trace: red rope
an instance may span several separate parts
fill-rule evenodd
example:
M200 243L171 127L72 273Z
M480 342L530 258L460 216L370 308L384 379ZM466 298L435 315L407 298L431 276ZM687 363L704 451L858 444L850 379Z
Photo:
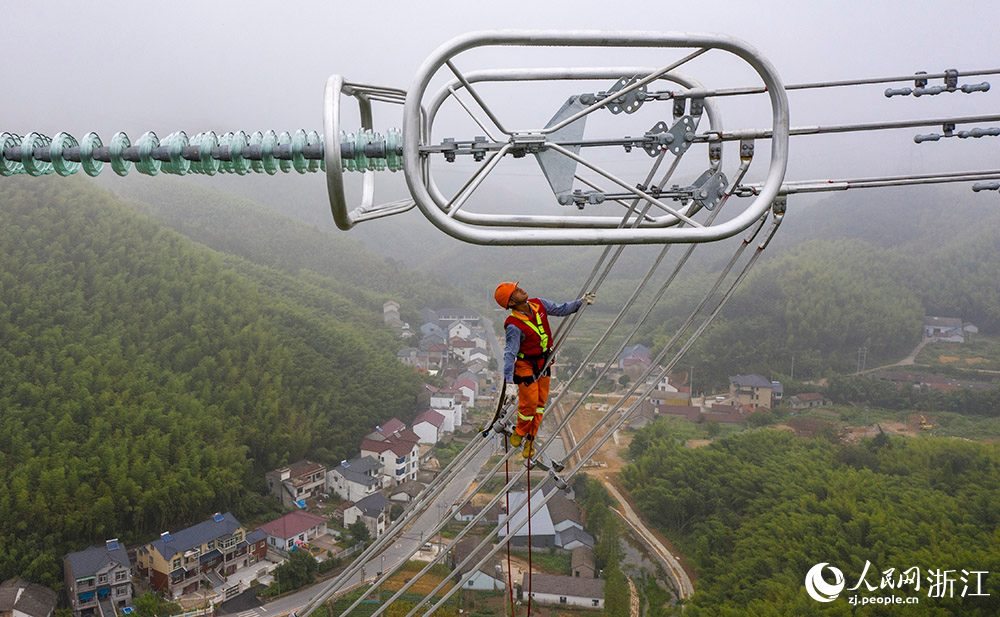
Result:
M530 500L531 494L530 471L530 459L528 459L527 486L527 496L528 502L527 506L528 526L528 558L529 564L527 614L530 617L531 608L533 573L532 558L532 552L531 509Z
M506 508L507 512L506 521L506 532L508 541L506 546L507 558L507 586L509 593L509 598L511 609L511 615L515 615L515 609L512 580L510 541L509 514L510 510L509 503L509 490L505 492ZM505 461L505 472L506 484L509 484L509 457ZM504 439L504 446L505 458L508 453L508 445L506 437Z

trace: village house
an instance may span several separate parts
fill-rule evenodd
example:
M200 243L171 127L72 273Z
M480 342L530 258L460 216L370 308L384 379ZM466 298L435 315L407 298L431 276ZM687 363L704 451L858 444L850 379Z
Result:
M302 507L298 503L317 496L324 490L326 483L326 466L306 460L302 460L288 466L269 472L265 476L268 493L286 508Z
M925 337L943 341L963 343L966 332L964 322L959 318L929 316L925 318L923 326Z
M576 505L561 494L554 495L545 505L541 503L547 494L556 488L550 484L533 496L530 506L531 512L531 544L532 550L548 549L554 547L569 550L582 546L594 547L594 538L583 530L579 509ZM527 508L516 509L526 500L528 493L525 491L510 493L510 511L514 513L510 518L511 530L517 529L510 541L511 547L526 548L528 544L528 525L518 526L527 519ZM498 525L499 531L498 537L505 538L507 534L507 516L503 512L499 517Z
M460 400L462 395L458 392L445 390L437 390L432 392L429 401L430 408L443 415L445 419L441 429L444 432L454 432L455 428L462 425L463 417L463 406Z
M424 484L416 480L408 480L390 491L390 501L405 503L409 503L415 499L425 488Z
M67 554L64 558L64 583L71 610L78 617L95 617L99 615L111 617L122 608L130 605L133 596L131 581L131 564L125 546L116 539L106 541L104 545L91 547L82 551Z
M327 473L327 490L335 493L343 499L350 501L357 501L377 491L381 486L381 464L376 458L369 456L364 456L345 461Z
M755 409L764 408L771 409L781 402L781 384L755 374L730 376L730 398L736 406L747 405Z
M13 578L0 583L0 617L50 617L55 611L58 599L58 594L47 587L19 578Z
M595 562L592 548L584 547L580 547L572 550L571 557L571 571L573 576L579 578L596 578L596 572Z
M416 417L413 421L412 429L419 437L419 443L430 444L436 444L440 439L443 425L445 421L445 416L431 408Z
M811 393L801 393L797 395L790 396L788 399L788 404L792 409L799 410L822 406L830 404L830 401L821 394L813 392Z
M604 608L604 583L603 579L565 576L539 573L530 574L525 571L522 575L521 590L520 594L523 602L530 586L532 600L540 604L565 605L594 608Z
M258 530L266 534L268 548L272 549L279 555L285 557L299 545L328 533L326 525L327 518L299 510L290 513L261 525Z
M226 577L236 572L238 568L246 567L266 557L266 534L259 531L248 533L232 514L216 514L210 519L175 533L163 532L158 539L138 548L136 555L136 573L149 581L150 587L165 594L169 598L174 598L206 588L220 588L224 586Z
M463 589L483 591L500 591L506 589L506 576L503 570L499 556L495 554L475 572L463 586ZM486 555L490 549L489 543L485 546L473 557L469 558L476 546L481 542L481 538L469 537L462 540L455 545L451 552L451 569L458 574L459 579L464 578ZM468 560L465 564L460 566L467 558Z
M418 437L412 430L406 430L407 435L405 439L402 432L394 433L380 440L366 438L361 441L361 457L369 456L380 462L382 479L380 483L382 487L394 486L403 482L416 479L416 474L419 460ZM412 440L408 437L412 434Z
M348 527L360 519L364 522L373 538L381 535L386 529L389 517L390 501L380 493L374 493L344 510L344 526Z

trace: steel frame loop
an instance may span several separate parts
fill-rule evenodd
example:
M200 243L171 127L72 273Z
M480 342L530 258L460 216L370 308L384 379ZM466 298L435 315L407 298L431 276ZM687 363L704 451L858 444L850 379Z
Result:
M340 111L342 94L347 94L358 100L363 130L373 130L371 100L400 104L404 104L406 92L398 89L346 82L342 75L334 74L328 78L324 95L324 151L328 193L331 210L336 226L342 230L349 230L359 222L405 212L414 206L413 200L401 200L378 205L374 205L375 171L364 170L362 203L350 211L345 197L343 174L344 170L340 146Z
M788 106L783 86L773 66L755 49L743 41L728 36L683 33L571 31L567 32L510 30L506 31L472 33L458 37L438 48L421 66L407 95L403 117L404 155L404 174L417 206L432 223L450 235L467 242L491 245L542 245L631 244L714 241L735 235L756 221L777 194L786 169L788 150ZM586 227L572 227L566 222L541 221L547 228L511 215L503 230L494 221L488 229L483 223L471 224L467 214L455 213L450 216L439 205L440 192L435 196L430 170L421 148L429 145L422 140L422 135L430 135L434 117L429 113L426 123L419 122L426 90L434 75L446 65L479 102L466 77L457 71L451 61L462 52L475 48L492 46L536 46L591 47L716 49L731 53L749 63L763 81L771 102L772 118L770 166L760 194L737 218L710 227L665 225L630 228L610 228L606 221L593 221ZM483 108L502 132L508 133L511 144L516 140L515 131L508 131L493 118L487 107ZM519 78L518 71L511 71L504 79L530 79L531 71L525 70ZM672 68L648 75L645 79L655 79ZM648 201L660 203L648 195L637 195ZM675 216L664 217L678 223Z

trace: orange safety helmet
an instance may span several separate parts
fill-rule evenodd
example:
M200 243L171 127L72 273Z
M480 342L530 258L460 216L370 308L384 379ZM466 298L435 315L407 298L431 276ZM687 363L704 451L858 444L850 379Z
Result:
M514 283L508 282L503 282L498 285L495 291L494 296L497 303L504 309L508 309L511 296L519 284L519 282Z

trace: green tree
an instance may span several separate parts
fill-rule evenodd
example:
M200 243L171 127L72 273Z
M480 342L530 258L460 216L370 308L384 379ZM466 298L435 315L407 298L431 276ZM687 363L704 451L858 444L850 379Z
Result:
M354 542L368 543L371 539L371 535L367 526L363 520L359 518L353 523L348 526L347 530Z

